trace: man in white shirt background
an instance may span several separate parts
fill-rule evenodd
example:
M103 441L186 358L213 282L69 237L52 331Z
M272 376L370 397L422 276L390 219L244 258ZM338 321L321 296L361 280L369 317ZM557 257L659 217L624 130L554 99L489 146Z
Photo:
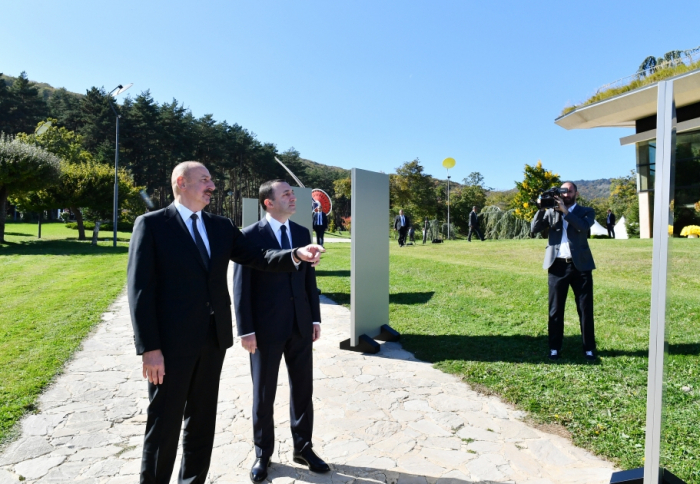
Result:
M543 267L548 270L549 314L548 328L549 338L549 359L558 360L561 356L564 331L564 319L565 307L569 286L573 290L580 322L584 355L587 360L596 361L596 348L594 332L593 301L593 284L592 271L595 266L588 242L591 227L595 221L595 211L591 208L577 205L577 186L572 182L564 182L561 186L562 192L560 196L555 198L557 204L554 208L540 209L531 222L531 233L537 233L549 227L548 242Z
M243 347L250 353L251 374L253 382L253 410L252 415L256 458L251 469L250 477L253 482L265 481L275 445L273 410L280 362L283 355L287 366L290 383L290 423L294 449L293 460L316 472L328 472L331 468L312 451L313 415L312 395L313 387L312 343L321 337L319 297L314 267L303 262L295 273L273 273L260 271L236 264L234 268L234 303L238 333ZM290 185L285 180L272 180L262 184L259 191L259 201L266 214L262 220L243 229L242 233L252 243L266 249L280 249L307 244L311 242L309 230L289 220L296 210L296 198Z

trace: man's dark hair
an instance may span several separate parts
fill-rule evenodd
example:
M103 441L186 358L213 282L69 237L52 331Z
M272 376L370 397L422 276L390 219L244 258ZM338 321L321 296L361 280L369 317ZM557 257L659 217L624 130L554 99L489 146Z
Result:
M265 182L260 186L259 191L259 203L262 208L266 211L266 207L264 203L266 199L274 200L274 185L277 183L288 183L283 179L273 179Z
M472 210L476 210L477 208L477 206L473 206L472 209Z
M562 185L566 183L567 183L571 184L574 188L574 189L577 193L578 191L577 187L575 183L571 181L565 181L560 184Z

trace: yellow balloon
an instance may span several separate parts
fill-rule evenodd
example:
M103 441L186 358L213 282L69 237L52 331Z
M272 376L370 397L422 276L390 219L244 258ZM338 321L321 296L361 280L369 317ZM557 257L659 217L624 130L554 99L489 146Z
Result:
M455 166L456 162L454 159L454 158L449 157L445 159L444 159L442 163L443 167L447 168L448 169L452 168Z

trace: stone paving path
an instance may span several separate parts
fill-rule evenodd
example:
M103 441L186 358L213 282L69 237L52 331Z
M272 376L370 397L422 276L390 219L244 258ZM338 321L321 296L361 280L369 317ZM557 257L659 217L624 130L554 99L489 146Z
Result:
M323 333L314 350L315 451L332 465L332 473L319 476L292 462L291 437L288 428L288 387L285 371L281 371L276 405L277 447L269 477L275 484L304 483L391 483L395 484L470 483L587 484L608 482L614 466L576 447L562 438L533 429L521 421L525 415L494 398L479 395L455 377L441 372L416 359L396 343L385 343L379 355L370 356L338 350L338 343L348 335L350 311L325 299L322 306ZM138 482L147 397L145 381L141 377L140 358L134 355L132 333L125 295L119 298L56 381L40 398L38 413L23 419L21 437L0 453L0 484L23 482L27 483L122 484ZM227 354L221 382L217 430L209 481L216 484L249 482L248 471L254 459L251 418L251 384L247 355L238 342Z

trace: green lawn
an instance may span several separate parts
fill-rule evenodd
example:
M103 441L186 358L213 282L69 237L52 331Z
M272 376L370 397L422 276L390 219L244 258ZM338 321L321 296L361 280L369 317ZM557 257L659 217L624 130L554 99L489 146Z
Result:
M125 285L128 233L118 233L118 247L112 247L112 240L100 241L97 247L77 240L78 232L56 223L42 225L42 239L37 239L37 224L8 223L6 227L6 244L0 244L0 443L10 437L15 424L24 413L33 411L37 396L56 374L100 317L121 291ZM112 233L100 233L105 237Z
M595 321L600 364L588 364L582 354L578 320L571 292L567 311L562 363L552 365L547 358L547 274L542 268L545 240L471 242L461 241L401 248L391 243L390 324L401 333L404 347L444 371L457 374L482 391L494 393L528 412L536 423L565 426L576 444L609 458L624 468L643 466L651 279L652 242L637 240L590 240L598 269L594 271ZM670 356L667 368L666 427L662 464L690 483L700 484L700 258L699 240L672 239L676 274L669 278L671 298L669 317ZM350 246L343 244L329 244L318 272L320 287L326 295L343 304L349 304Z

